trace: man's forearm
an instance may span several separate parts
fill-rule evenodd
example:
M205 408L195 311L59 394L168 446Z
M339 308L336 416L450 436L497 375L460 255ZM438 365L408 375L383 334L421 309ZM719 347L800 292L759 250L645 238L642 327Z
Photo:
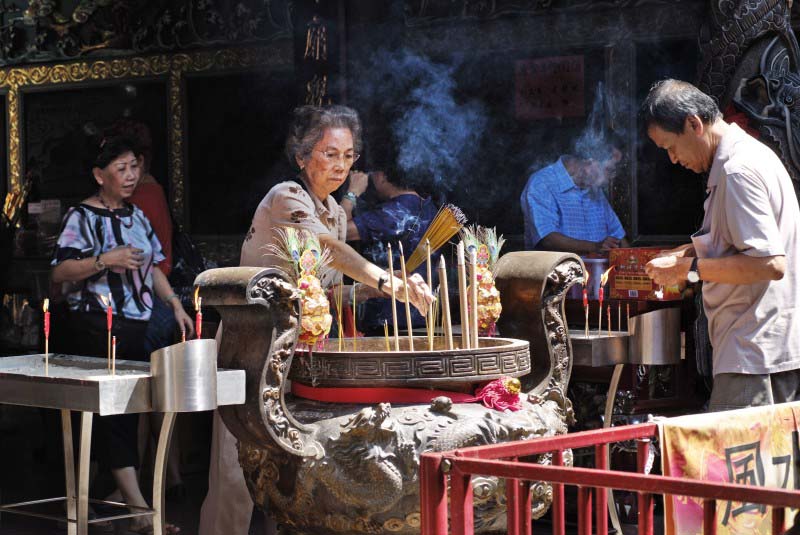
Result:
M537 249L572 252L578 254L584 254L600 252L600 245L596 242L582 240L571 238L557 232L552 232L543 238L537 246Z
M698 270L702 281L730 284L752 284L758 282L781 279L785 273L786 265L785 256L755 257L742 254L737 254L732 256L719 258L703 258L698 260Z

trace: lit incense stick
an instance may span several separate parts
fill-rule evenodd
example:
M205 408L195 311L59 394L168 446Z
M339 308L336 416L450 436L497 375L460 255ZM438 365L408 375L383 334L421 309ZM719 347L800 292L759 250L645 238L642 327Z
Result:
M467 290L464 242L460 241L457 247L457 267L459 291L460 309L460 318L462 333L462 349L466 349L471 348L470 326Z
M478 294L477 281L477 252L473 248L470 252L470 287L471 311L471 319L470 332L472 340L472 348L479 348L478 315L478 307L477 298Z
M112 376L115 375L116 355L116 336L113 336L112 339L111 370Z
M429 350L433 350L434 343L433 306L433 301L428 306L428 312L426 318L426 325L427 329ZM427 274L427 282L429 289L432 288L432 277L431 254L430 240L426 238Z
M393 326L393 334L395 351L399 351L399 338L397 316L396 305L395 282L393 263L392 249L391 244L387 244L389 274L391 297L391 302Z
M401 269L401 273L404 289L404 295L407 326L409 345L409 350L414 352L413 334L412 330L411 313L408 291L408 282L402 242L398 242L400 257Z
M442 300L442 320L444 335L446 339L446 347L451 350L454 348L453 343L452 325L451 320L450 313L448 289L446 267L444 255L440 256L440 263L438 268L438 272L440 284L440 296Z
M611 305L607 305L607 320L608 326L607 324L608 334L609 338L611 335Z

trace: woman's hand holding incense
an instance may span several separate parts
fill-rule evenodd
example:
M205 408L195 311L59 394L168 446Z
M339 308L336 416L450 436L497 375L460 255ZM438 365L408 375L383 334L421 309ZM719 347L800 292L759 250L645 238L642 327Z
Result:
M430 289L420 275L416 273L408 277L408 293L410 303L423 315L427 314L428 305L433 302L433 295ZM404 291L402 278L395 277L395 295L398 300L404 301ZM388 284L383 287L389 292Z

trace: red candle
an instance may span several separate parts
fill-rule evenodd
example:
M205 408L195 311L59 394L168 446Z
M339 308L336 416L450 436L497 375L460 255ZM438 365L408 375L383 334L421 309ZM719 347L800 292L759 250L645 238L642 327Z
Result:
M199 310L196 313L196 328L197 338L200 339L202 334L202 314L201 310L197 309Z
M49 339L50 329L50 320L49 303L49 299L45 298L43 303L44 319L44 333L46 341Z
M109 292L107 303L106 301L107 307L106 314L107 324L107 328L110 333L112 329L113 320L112 301L112 297Z
M583 301L583 305L584 307L588 307L588 292L586 288L584 288L582 292Z
M202 334L202 297L199 297L199 287L197 287L194 294L194 302L196 313L196 329L197 339L200 339Z

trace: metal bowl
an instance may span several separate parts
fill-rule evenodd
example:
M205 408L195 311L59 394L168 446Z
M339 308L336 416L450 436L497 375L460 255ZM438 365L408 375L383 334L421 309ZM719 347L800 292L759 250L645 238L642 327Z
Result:
M433 351L428 350L428 342L426 337L414 337L415 351L409 351L408 337L400 337L400 351L388 351L386 338L372 338L342 339L342 350L339 351L339 339L328 339L321 348L296 351L290 370L289 379L311 386L328 387L381 387L462 388L471 384L496 379L504 376L520 377L531 372L529 342L521 340L504 338L480 338L478 349L462 349L446 350L444 338L436 338ZM390 337L389 344L393 348L393 341Z

